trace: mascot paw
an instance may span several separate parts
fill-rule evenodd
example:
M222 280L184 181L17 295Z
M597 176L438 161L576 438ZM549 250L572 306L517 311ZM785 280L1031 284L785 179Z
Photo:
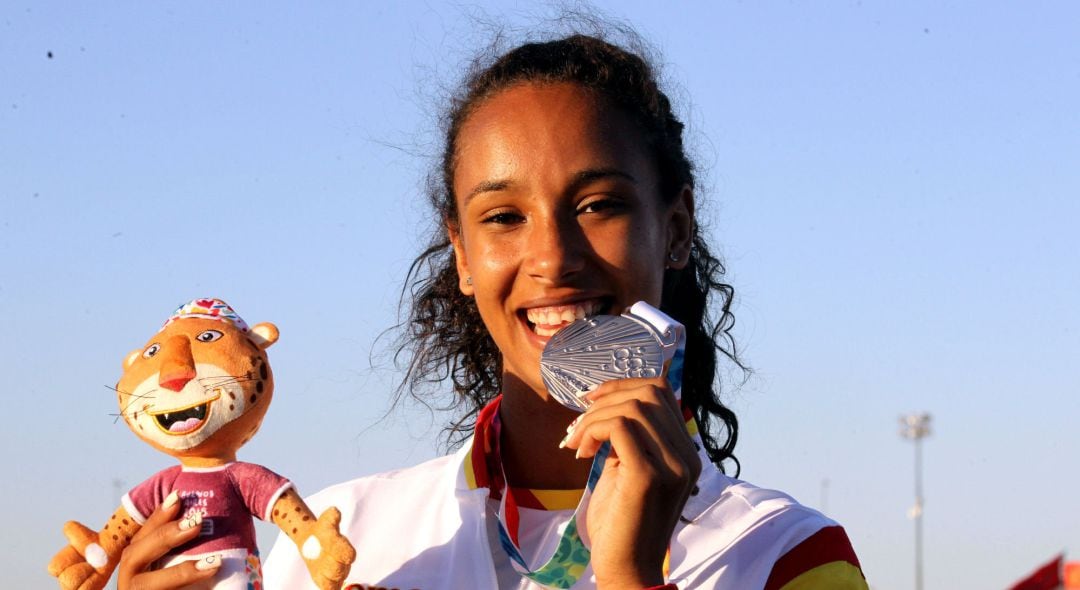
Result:
M65 590L100 590L106 587L110 573L101 573L96 569L93 558L83 556L74 546L69 545L56 554L49 563L48 568L49 573L58 579L61 588ZM97 547L94 543L91 547Z
M99 534L78 522L70 521L64 525L64 533L70 544L58 552L48 564L48 572L58 579L61 587L65 590L100 590L105 587L115 564L106 551L99 543Z
M339 527L341 516L337 508L329 508L318 517L316 525L301 547L301 552L314 582L322 590L339 590L347 575L356 556L355 550L347 538L340 534Z

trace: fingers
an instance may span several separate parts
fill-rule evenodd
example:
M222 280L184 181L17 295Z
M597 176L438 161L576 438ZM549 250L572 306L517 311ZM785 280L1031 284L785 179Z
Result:
M83 562L71 566L60 572L56 576L61 587L66 590L82 590L91 579L95 573L94 568L87 563Z
M621 416L634 419L642 424L650 435L683 450L690 450L693 446L685 427L680 409L669 388L664 380L648 379L626 379L606 383L588 395L594 402L568 429L569 437L564 441L566 446L575 448L585 425L601 420ZM591 456L591 449L587 449L578 456Z
M172 549L179 546L196 537L200 533L202 518L200 513L194 516L180 521L169 521L152 528L149 521L140 531L142 537L135 541L125 549L120 565L120 578L133 578L144 571L153 563L165 555Z
M109 557L103 547L98 543L99 537L98 533L75 521L68 521L62 529L72 548L93 568L100 573L106 573Z
M218 555L213 555L196 561L187 561L162 569L145 572L131 578L129 582L121 587L125 590L148 590L182 588L194 583L214 576L222 564L222 558Z
M83 556L71 545L67 545L56 554L50 561L48 565L48 571L51 576L58 577L63 571L76 564L84 561Z
M173 491L165 499L154 511L136 534L132 537L132 543L136 542L145 536L151 533L164 524L175 519L178 515L181 506L177 492Z
M82 555L84 555L86 547L91 544L96 544L98 540L98 533L75 521L68 521L63 528L63 533L72 547L73 547Z
M642 378L620 379L610 381L603 383L584 397L594 403L604 397L614 394L631 391L646 387L652 387L658 395L658 399L662 401L671 409L674 414L681 416L681 408L672 391L666 377L659 377L655 378Z
M688 480L692 482L700 473L701 463L692 440L687 433L678 404L664 379L629 379L607 382L589 395L594 403L570 427L562 446L577 449L578 458L592 457L604 442L610 441L614 452L621 462L628 463L641 476L651 479L660 476L667 481L658 481L663 487L684 485Z

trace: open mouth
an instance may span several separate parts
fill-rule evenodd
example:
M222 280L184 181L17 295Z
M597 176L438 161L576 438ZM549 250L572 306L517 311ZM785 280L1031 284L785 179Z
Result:
M525 318L530 329L540 337L550 337L564 327L577 320L597 315L604 312L611 303L605 299L594 299L565 305L538 307L524 310Z
M219 398L216 397L203 403L185 408L166 411L151 414L160 430L171 435L185 435L196 431L205 425L210 409L211 404Z

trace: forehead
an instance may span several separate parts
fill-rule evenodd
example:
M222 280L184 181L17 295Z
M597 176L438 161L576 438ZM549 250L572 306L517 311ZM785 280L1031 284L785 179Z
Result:
M651 178L654 174L642 134L627 114L587 88L572 83L521 83L498 92L480 103L466 119L457 137L454 171L454 189L458 196L466 195L476 183L500 179L527 179L537 173L543 173L537 178L558 181L561 174L572 175L582 170L600 168L619 168L637 178Z
M200 318L182 318L172 322L162 330L150 338L146 344L150 344L160 341L174 335L184 335L193 337L207 330L215 330L227 334L244 334L230 323L224 321Z

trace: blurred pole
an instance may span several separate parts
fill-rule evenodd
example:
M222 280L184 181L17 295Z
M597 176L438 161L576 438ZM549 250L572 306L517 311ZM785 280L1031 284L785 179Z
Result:
M930 434L931 415L925 412L920 414L911 414L900 417L901 428L900 435L906 439L913 440L915 455L915 470L914 481L915 503L909 512L909 516L914 520L915 530L915 590L923 590L923 536L922 525L923 507L922 462L922 439Z

